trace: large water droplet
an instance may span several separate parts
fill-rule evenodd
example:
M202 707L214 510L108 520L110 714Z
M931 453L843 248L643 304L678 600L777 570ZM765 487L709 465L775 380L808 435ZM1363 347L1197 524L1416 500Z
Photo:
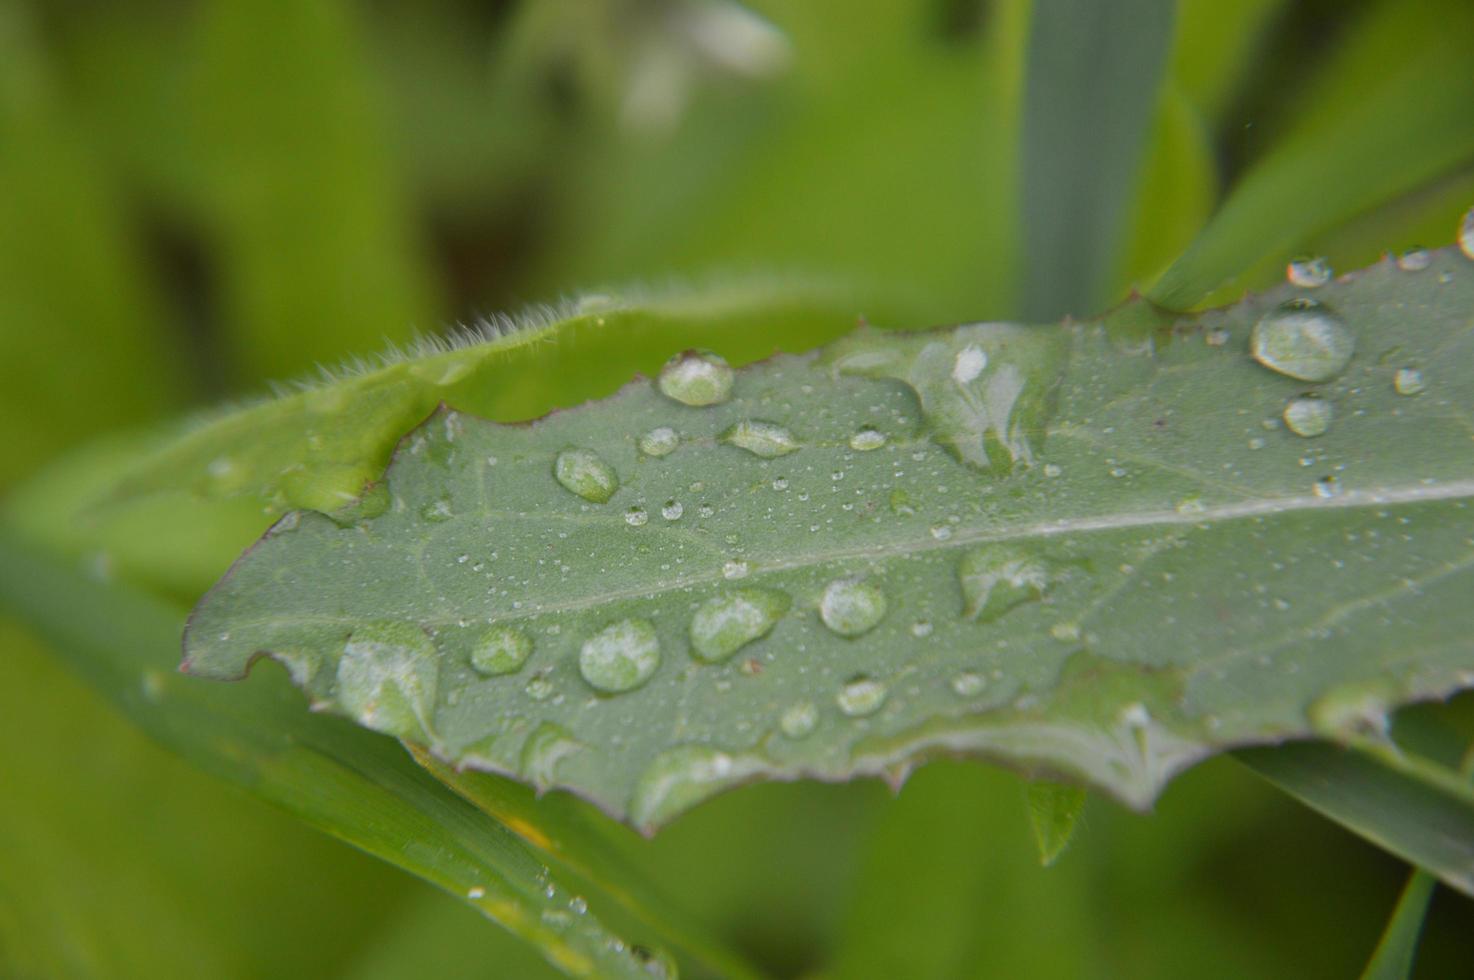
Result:
M1474 261L1474 208L1470 208L1463 217L1458 234L1458 244L1464 255Z
M540 791L544 790L555 784L558 764L565 758L581 750L585 747L564 728L556 723L544 721L525 740L520 756L520 768L522 775Z
M1420 394L1425 391L1427 386L1422 372L1415 368L1405 367L1397 370L1394 376L1394 390L1400 395L1410 396Z
M1333 273L1328 261L1322 257L1299 257L1288 263L1286 271L1287 280L1293 285L1302 288L1317 288L1329 282Z
M708 745L682 745L660 754L640 776L630 801L630 817L637 827L648 830L725 788L747 779L760 768L760 761L732 754Z
M801 447L789 429L775 423L758 420L744 420L735 424L720 436L721 440L764 458L776 458L796 451Z
M641 452L653 457L663 457L674 451L679 446L679 436L673 428L666 426L662 426L651 430L640 437L638 445Z
M1319 303L1303 298L1290 301L1264 315L1254 326L1251 338L1251 353L1258 362L1276 372L1305 381L1320 382L1330 380L1342 372L1354 353L1354 337L1336 315Z
M527 634L515 627L500 625L491 628L484 633L473 649L470 657L472 666L483 675L501 675L515 672L521 668L532 652L534 642Z
M415 624L387 621L366 624L354 630L346 643L337 668L337 700L366 727L402 737L423 739L430 726L438 685L437 651L429 637Z
M817 725L819 716L817 707L813 702L808 700L795 703L785 710L779 721L780 728L784 735L792 739L801 739L813 732Z
M606 503L619 487L619 480L613 468L596 453L587 449L569 449L559 453L555 460L554 473L557 480L564 488L587 500L597 503Z
M1333 418L1333 408L1330 402L1313 395L1303 395L1290 399L1283 412L1283 419L1288 429L1297 435L1308 438L1322 435L1328 430Z
M963 615L968 620L986 622L991 621L1019 605L1042 598L1049 585L1049 569L1042 560L1010 545L997 545L973 549L964 554L959 564L958 575L964 600Z
M882 706L888 693L886 685L878 680L860 674L846 682L840 689L836 697L836 702L841 711L847 716L856 717L872 714Z
M657 383L660 391L668 397L683 404L698 407L714 405L726 401L730 396L734 380L734 371L723 358L711 353L688 351L671 358L661 369Z
M789 608L791 600L787 594L773 589L745 588L708 599L698 607L691 621L689 632L694 655L699 659L711 663L723 661L743 647L767 634Z
M636 689L651 677L660 663L659 641L654 625L646 619L626 619L611 624L585 641L580 650L579 669L582 676L591 686L602 692L615 693Z
M840 635L850 637L861 635L876 626L886 614L888 600L880 587L863 578L846 578L829 582L821 598L819 609L821 619L828 628Z
M865 426L852 435L849 441L850 447L857 451L872 451L883 447L887 441L887 436L876 428L869 426Z

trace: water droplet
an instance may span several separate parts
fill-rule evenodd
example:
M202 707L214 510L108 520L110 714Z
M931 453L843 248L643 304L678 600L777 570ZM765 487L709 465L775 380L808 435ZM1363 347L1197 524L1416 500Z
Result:
M886 614L887 598L878 586L862 578L845 578L830 582L822 595L819 608L821 620L830 629L840 635L850 637L859 636L876 626Z
M953 530L949 525L940 524L931 526L929 530L932 537L939 541L944 541L950 539L953 534Z
M733 755L712 746L689 744L675 747L660 754L640 776L630 801L630 816L636 826L648 830L725 788L745 780L762 766L758 760Z
M643 507L633 506L626 511L624 518L627 524L633 527L641 527L648 523L648 513Z
M1426 382L1421 371L1415 368L1405 367L1397 370L1394 376L1394 389L1400 395L1408 396L1420 394L1426 390Z
M354 630L346 643L337 668L336 698L366 727L398 736L423 739L430 726L438 685L437 650L422 628L409 623L386 621L366 624Z
M713 353L688 351L671 358L661 369L657 383L660 391L669 398L689 406L700 407L718 404L729 399L734 380L734 372L725 360Z
M472 666L483 675L501 675L519 671L533 650L533 640L525 633L515 627L500 625L491 628L484 633L473 649L470 657Z
M801 739L813 732L818 722L818 709L812 701L799 701L784 711L779 723L781 731L791 739Z
M1220 347L1225 346L1230 338L1230 332L1226 328L1220 327L1215 327L1207 330L1204 336L1206 342L1209 346Z
M1474 208L1470 208L1463 217L1459 230L1457 239L1460 249L1467 258L1474 260Z
M1251 354L1262 365L1284 375L1306 381L1319 382L1330 380L1342 372L1354 353L1355 340L1339 318L1322 305L1312 300L1302 298L1288 302L1264 315L1254 326L1251 338Z
M1292 285L1302 288L1317 288L1329 282L1333 273L1328 261L1322 257L1300 257L1291 261L1287 266L1286 275L1287 279Z
M979 347L975 345L969 345L956 354L951 374L954 381L960 385L966 385L979 377L989 362L986 353Z
M689 632L694 655L705 662L714 663L727 659L738 650L769 633L791 605L791 598L783 592L770 589L747 588L710 598L698 607L691 620Z
M586 449L568 449L559 453L555 460L554 473L557 480L564 488L589 501L597 503L606 503L619 487L619 480L613 468L596 453Z
M561 760L581 750L585 747L564 728L556 723L544 721L525 739L520 755L520 772L539 790L545 790L556 783L556 771Z
M969 671L959 673L952 678L950 686L954 693L961 697L972 697L981 693L987 686L986 678L978 673Z
M790 484L786 477L776 477L771 482L772 489L776 491L783 491L787 490Z
M796 451L801 447L789 429L775 423L758 420L744 420L735 424L720 436L721 440L764 458L776 458Z
M663 457L674 451L679 446L679 436L673 428L666 426L662 426L651 430L640 437L638 445L641 452L653 457Z
M1316 396L1307 394L1293 398L1287 403L1283 413L1283 419L1288 429L1297 435L1308 438L1322 435L1329 429L1333 416L1333 407L1329 401Z
M552 697L556 689L554 684L545 673L539 672L528 679L524 689L528 696L534 700L540 702Z
M1316 481L1313 487L1313 491L1318 498L1329 499L1339 496L1341 492L1340 484L1333 475L1328 475Z
M928 620L918 620L912 624L910 631L913 636L919 638L924 638L931 635L934 629L933 624Z
M723 566L723 577L729 580L734 580L744 578L750 573L750 566L747 561L738 559L732 559L725 562Z
M840 689L836 697L836 703L844 714L851 717L858 717L872 714L882 706L888 693L886 686L882 682L864 675L858 675L845 683Z
M857 431L849 440L850 447L857 451L872 451L883 447L887 442L887 437L884 433L873 427L867 426Z
M670 499L661 508L662 517L668 521L675 521L680 519L684 511L683 505L678 500Z
M1048 569L1044 562L1009 544L972 549L963 555L958 567L958 576L964 600L963 617L971 621L990 622L1019 605L1042 598L1049 585Z
M624 692L639 687L651 677L660 663L659 640L653 623L644 619L626 619L608 625L583 643L579 654L579 670L584 679L597 690L608 693Z
M1422 271L1430 266L1432 259L1431 255L1427 250L1420 247L1414 247L1402 253L1397 257L1396 262L1399 269L1411 272Z

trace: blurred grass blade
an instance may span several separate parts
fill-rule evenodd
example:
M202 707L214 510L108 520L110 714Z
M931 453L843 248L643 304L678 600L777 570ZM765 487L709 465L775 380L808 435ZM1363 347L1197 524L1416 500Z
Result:
M1037 780L1026 785L1026 802L1041 864L1047 867L1054 863L1071 841L1087 799L1087 792L1081 787Z
M1172 34L1173 4L1164 0L1126 0L1108 4L1090 0L1040 0L1032 7L1022 126L1022 168L1024 272L1023 314L1026 319L1045 320L1094 312L1113 271L1154 108Z
M437 760L424 749L405 742L414 759L444 785L500 823L556 863L560 871L601 893L671 948L679 948L723 977L759 977L763 974L726 947L703 926L659 894L643 872L602 840L599 829L592 825L586 803L562 792L537 798L531 788L492 774L456 769ZM608 823L609 828L622 831L618 824Z
M1435 874L1442 881L1465 894L1474 895L1474 792L1450 769L1389 749L1375 755L1363 748L1344 748L1324 743L1304 742L1269 748L1242 749L1234 753L1237 759L1301 802L1388 851Z
M1474 73L1467 70L1467 38L1474 33L1474 6L1466 4L1386 4L1361 24L1320 78L1284 96L1307 104L1294 125L1270 152L1246 173L1199 238L1147 293L1154 302L1172 309L1189 308L1261 259L1296 247L1308 237L1418 187L1474 157Z
M1434 876L1425 871L1415 870L1410 876L1389 922L1370 961L1361 976L1361 980L1406 980L1411 977L1419 938L1427 907L1437 880Z
M262 677L233 689L193 682L172 670L181 625L177 611L144 595L82 576L0 530L0 602L38 630L63 658L146 732L207 770L242 785L320 829L419 876L466 901L515 934L539 947L548 960L571 975L645 976L643 960L549 878L548 869L512 833L439 785L392 742L333 719L301 711L300 700L280 676Z

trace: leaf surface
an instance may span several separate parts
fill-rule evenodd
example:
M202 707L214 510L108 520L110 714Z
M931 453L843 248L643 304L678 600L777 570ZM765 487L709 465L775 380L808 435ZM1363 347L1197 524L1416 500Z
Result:
M1042 329L984 323L913 335L863 329L811 355L777 357L737 372L729 391L687 358L658 384L639 379L604 401L521 425L497 424L444 407L404 438L381 485L343 512L288 514L198 606L186 636L187 670L207 677L238 678L263 653L283 661L317 704L428 747L443 760L576 791L647 832L713 792L757 778L902 778L917 761L942 752L986 756L1032 772L1083 781L1144 807L1175 772L1225 747L1360 731L1398 703L1444 696L1474 681L1471 527L1474 264L1447 249L1416 273L1386 263L1298 298L1287 288L1225 310L1174 321L1138 303L1096 321Z

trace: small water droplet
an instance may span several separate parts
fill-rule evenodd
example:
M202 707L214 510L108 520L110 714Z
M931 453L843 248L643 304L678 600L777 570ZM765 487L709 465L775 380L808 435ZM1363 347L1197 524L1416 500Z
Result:
M863 578L845 578L830 582L822 595L819 608L821 620L829 629L840 635L850 637L859 636L876 626L886 614L888 600L880 587Z
M533 650L533 641L527 634L517 628L505 625L499 625L491 628L484 633L473 649L470 657L472 666L483 675L501 675L516 672L523 666Z
M544 721L525 739L520 755L520 772L540 790L545 790L556 783L558 765L565 758L585 748L567 729L553 722Z
M1329 430L1333 417L1333 407L1329 401L1316 396L1307 394L1290 399L1283 412L1283 419L1288 429L1297 435L1308 438L1320 436Z
M1342 491L1339 483L1334 475L1328 475L1317 480L1313 486L1313 490L1316 496L1323 499L1329 499L1339 496Z
M662 426L651 430L640 437L638 445L641 452L653 457L663 457L674 451L679 446L679 436L673 428L666 426Z
M932 537L939 541L944 541L950 539L953 534L953 529L947 525L932 525L929 530Z
M1457 238L1460 249L1467 258L1474 260L1474 208L1470 208L1465 214L1461 222Z
M963 555L958 567L958 577L964 599L963 616L970 621L989 622L1021 604L1042 598L1049 585L1049 570L1043 561L1011 545L1000 545L972 549Z
M743 420L735 424L720 436L721 440L750 452L762 458L776 458L796 451L801 447L789 429L775 423L759 420Z
M918 620L912 624L910 630L913 636L919 638L924 638L931 635L934 629L933 624L928 620Z
M858 675L843 684L836 696L836 703L844 714L851 717L860 717L874 713L882 706L888 693L886 685L878 680L864 675Z
M1333 273L1328 261L1322 257L1298 257L1287 264L1286 275L1287 279L1292 285L1302 288L1318 288L1330 281Z
M734 580L745 578L750 572L750 566L747 561L738 559L724 561L723 570L723 577L729 580Z
M862 428L852 435L849 441L850 447L857 451L872 451L883 447L887 442L887 437L884 433L873 427L867 426Z
M777 590L748 588L717 596L703 602L692 617L689 632L694 655L705 662L714 663L727 659L738 650L769 633L792 604L790 596Z
M670 499L661 508L662 517L668 521L674 521L678 520L682 517L684 510L683 506L678 500Z
M648 620L631 618L612 623L585 641L580 649L579 670L584 679L597 690L608 693L618 693L639 687L651 677L660 663L660 648L655 626Z
M1408 396L1420 394L1426 390L1426 382L1421 371L1415 368L1404 367L1397 370L1394 376L1394 389L1400 395Z
M661 369L657 383L659 390L668 397L687 406L701 407L719 404L729 399L734 381L734 371L723 358L708 352L687 351L672 358Z
M975 345L969 345L957 353L951 374L954 381L960 385L966 385L979 377L988 364L987 354L979 347Z
M1412 272L1421 271L1429 267L1432 260L1431 255L1426 249L1419 247L1414 247L1402 253L1397 257L1396 264L1400 270Z
M648 513L643 507L635 506L631 506L626 512L624 516L626 523L633 527L640 527L646 525L648 521Z
M776 477L771 482L771 486L774 491L784 491L788 489L790 484L786 477Z
M398 736L423 739L428 731L438 684L438 658L434 644L421 628L411 623L386 621L366 624L354 630L346 643L337 667L336 696L340 703L366 727Z
M541 702L547 700L554 694L556 689L553 683L545 673L540 672L530 677L524 687L525 693L535 701Z
M1251 352L1255 360L1271 370L1303 381L1322 382L1334 378L1343 371L1354 353L1355 343L1353 336L1338 317L1320 303L1302 298L1290 301L1267 313L1255 324L1251 337Z
M818 722L818 709L812 701L801 701L792 705L782 713L779 724L783 733L791 739L801 739L813 732Z
M619 480L613 468L596 453L587 449L568 449L559 453L555 460L554 469L555 478L567 490L591 502L606 503L619 487Z
M961 697L972 697L981 693L987 686L986 678L981 674L974 672L968 671L959 673L951 679L950 686L954 693Z

